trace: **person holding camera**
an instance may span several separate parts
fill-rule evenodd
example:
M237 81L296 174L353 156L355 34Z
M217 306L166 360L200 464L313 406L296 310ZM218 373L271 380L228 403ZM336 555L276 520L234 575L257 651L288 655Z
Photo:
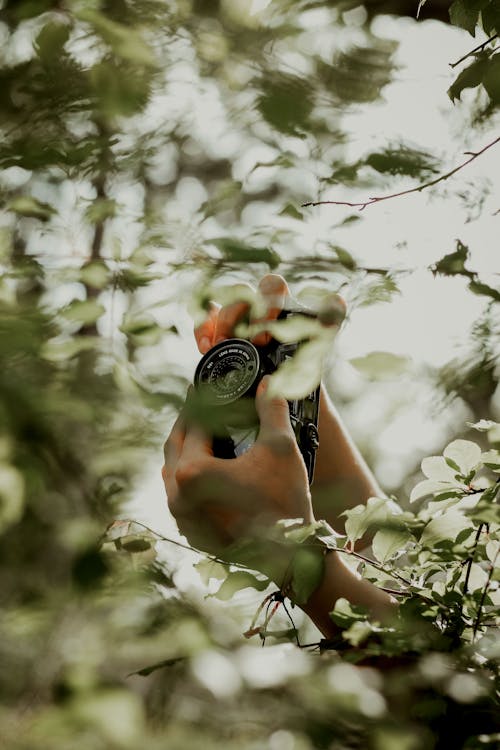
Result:
M285 399L269 395L269 376L265 375L259 382L255 396L255 406L259 422L258 436L249 449L229 460L214 455L212 438L192 416L179 415L164 446L165 462L162 471L170 510L181 532L193 546L229 560L240 561L238 550L244 549L246 540L258 540L259 553L246 563L270 577L283 592L287 568L286 550L273 543L267 533L279 519L302 519L306 525L323 518L339 531L339 516L341 512L382 493L376 481L354 444L322 386L320 392L319 427L320 439L313 486L309 485L308 473L291 424L288 404ZM322 581L306 602L300 605L326 638L333 637L337 630L329 615L338 599L344 597L352 603L367 607L378 621L388 618L396 605L388 594L356 575L343 561L339 553L331 550L324 558ZM249 304L243 301L221 307L211 302L207 319L194 331L199 351L204 355L217 344L234 336L236 326L249 314ZM258 291L265 304L266 313L259 323L276 320L291 295L286 282L280 275L270 274L261 279ZM264 330L251 339L256 347L264 347L272 337Z

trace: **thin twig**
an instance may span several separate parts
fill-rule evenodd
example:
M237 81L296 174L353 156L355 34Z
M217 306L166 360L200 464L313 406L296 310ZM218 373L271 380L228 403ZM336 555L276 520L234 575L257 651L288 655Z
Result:
M304 203L301 207L311 207L323 205L337 205L358 208L362 212L366 207L383 201L400 197L421 191L425 189L433 186L447 179L465 167L500 141L500 136L475 153L470 151L470 158L448 172L428 182L413 188L387 195L370 197L367 201L359 202L337 201L329 200Z
M158 540L167 542L186 550L197 553L199 555L208 559L212 562L216 562L225 565L231 564L232 566L247 570L253 570L255 569L241 563L229 562L214 555L212 555L194 547L180 542L176 540L166 537L143 523L133 519L130 523L136 524L148 531L158 538Z
M458 60L454 63L449 63L450 67L454 68L469 57L480 51L486 47L487 45L498 37L498 32L491 36L491 37L481 44L476 47Z
M500 552L500 546L495 555L491 565L487 580L482 593L481 599L479 604L477 617L474 625L473 632L473 639L475 640L476 635L480 625L482 612L482 608L487 594L492 577L495 569L496 561Z
M482 532L483 526L488 524L481 523L476 533L475 539L471 555L467 559L467 568L464 583L463 596L464 600L468 592L468 587L471 570L476 551L480 536Z

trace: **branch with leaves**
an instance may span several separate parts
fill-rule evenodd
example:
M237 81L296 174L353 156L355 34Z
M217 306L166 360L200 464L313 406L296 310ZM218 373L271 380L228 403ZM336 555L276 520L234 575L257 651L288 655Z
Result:
M385 201L405 196L410 194L417 193L434 186L448 179L471 163L476 159L498 143L500 142L500 135L477 152L465 152L469 157L468 159L444 174L434 179L409 189L387 195L371 197L364 201L358 202L341 201L329 200L303 203L301 207L313 207L323 205L336 205L357 208L361 211L371 205Z

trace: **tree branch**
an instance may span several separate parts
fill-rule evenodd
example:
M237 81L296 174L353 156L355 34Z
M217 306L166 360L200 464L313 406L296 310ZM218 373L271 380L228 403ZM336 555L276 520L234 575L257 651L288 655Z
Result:
M500 136L476 152L466 152L470 156L467 160L448 172L428 182L422 184L416 187L388 195L370 197L367 201L359 202L335 201L331 200L311 202L301 204L302 207L312 207L322 205L338 205L358 208L363 211L367 206L387 200L396 198L422 191L439 183L449 178L465 167L500 141Z
M480 51L486 47L490 43L498 37L498 32L491 36L491 37L481 44L476 47L458 60L454 63L449 63L450 67L454 68L469 57Z
M497 559L500 552L500 547L496 553L491 565L487 580L482 593L481 599L479 603L478 612L476 620L474 624L473 633L473 639L475 640L476 635L480 625L481 621L482 610L484 603L495 568Z

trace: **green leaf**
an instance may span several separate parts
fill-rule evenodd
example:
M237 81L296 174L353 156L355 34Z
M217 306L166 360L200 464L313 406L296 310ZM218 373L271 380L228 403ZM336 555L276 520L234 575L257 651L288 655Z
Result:
M75 300L60 312L68 320L78 322L85 325L89 325L94 323L104 314L105 310L104 306L95 300L90 299L82 301L80 300Z
M436 167L437 162L431 154L405 146L395 149L388 148L381 152L370 154L365 160L366 165L380 173L384 174L399 175L405 175L413 177L417 177L425 173L438 171Z
M231 571L224 580L219 588L214 595L217 599L224 601L230 600L238 591L248 587L253 588L259 591L263 591L270 583L268 579L262 579L246 571Z
M500 301L500 291L497 290L484 283L477 280L478 279L474 279L470 281L469 286L470 291L475 294L489 297L494 300L498 302ZM500 70L499 73L500 76Z
M432 548L445 540L455 540L459 533L466 529L471 527L471 520L457 510L453 508L434 518L425 527L420 539L421 546Z
M388 528L384 529L380 529L374 536L372 543L372 548L374 556L379 562L384 563L404 548L407 543L411 540L412 536L408 530L399 528Z
M261 92L258 102L258 109L266 121L277 130L286 134L299 135L309 128L309 117L312 111L314 102L311 93L311 87L307 81L298 77L284 74L275 74L270 78L261 82Z
M292 564L292 578L291 582L293 593L294 601L300 605L306 603L311 595L318 587L322 580L324 569L324 555L322 550L318 548L299 547L295 553Z
M314 391L320 383L324 359L330 350L335 329L322 329L322 331L316 338L301 345L292 358L283 362L275 373L271 375L268 394L281 396L290 400L303 398Z
M491 100L495 104L500 104L500 53L498 53L489 58L485 73L483 77L482 82Z
M375 525L382 525L394 511L394 504L386 498L382 498L370 497L365 505L359 505L349 510L345 511L342 515L346 516L345 529L348 539L352 543L363 537L367 530Z
M280 216L288 216L295 219L299 220L303 220L304 216L302 212L298 210L298 209L295 205L291 203L287 203L283 208L278 214Z
M500 32L500 5L497 0L490 0L489 4L481 10L481 15L482 25L485 32L488 36L492 36L496 32Z
M280 263L281 259L277 252L268 247L255 247L238 240L225 238L210 240L221 252L224 258L227 262L248 263L266 263L270 268L274 268Z
M460 73L448 90L448 95L452 102L460 98L462 91L467 88L474 88L481 84L484 76L488 68L488 59L483 56L479 57Z
M360 606L351 604L346 598L341 597L336 602L334 608L330 613L330 617L336 625L344 629L345 629L357 622L364 622L367 618L367 610Z
M465 270L465 263L469 257L469 249L459 240L457 240L457 249L453 252L445 256L431 267L432 272L447 275L462 274Z
M39 33L34 44L35 49L39 57L45 62L55 62L60 58L63 53L63 49L70 36L71 28L70 24L58 21L51 21L45 24Z
M48 221L57 211L50 205L40 201L30 196L19 196L8 203L6 207L9 210L21 216L38 219L42 221Z
M346 250L338 246L333 246L331 249L335 252L337 257L340 262L346 269L350 270L354 270L357 266L356 262L350 253Z
M90 24L101 37L112 49L117 56L123 59L146 66L155 66L155 56L139 31L135 28L123 25L90 8L81 8L74 14L81 20Z
M378 351L374 351L362 357L357 357L349 360L352 365L362 374L372 380L394 379L399 377L409 369L411 361L408 357L394 354L389 352Z
M473 36L475 36L475 28L479 21L479 16L481 9L487 5L488 0L455 0L449 8L449 15L451 23L456 26L466 29Z
M444 457L449 459L458 466L462 475L466 476L470 474L473 470L477 468L481 460L481 450L478 445L470 441L458 439L452 442L446 447L443 453Z

